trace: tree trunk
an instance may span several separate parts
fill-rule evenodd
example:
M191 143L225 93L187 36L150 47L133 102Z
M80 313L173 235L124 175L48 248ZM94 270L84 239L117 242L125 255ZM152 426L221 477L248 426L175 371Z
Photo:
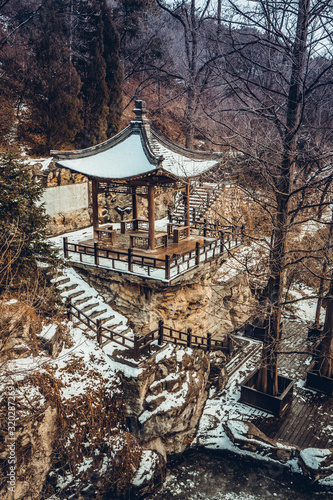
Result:
M331 245L333 233L333 216L330 225L328 239L326 245L325 252L324 261L322 269L322 275L320 281L319 289L318 294L318 298L315 317L315 321L312 328L318 329L320 325L320 318L321 310L323 303L323 298L325 291L325 283L327 275L329 262L329 252L331 248Z
M289 196L293 186L294 176L294 168L298 134L301 119L303 80L306 56L306 43L308 31L310 0L299 0L297 24L293 53L294 57L292 67L287 104L285 133L282 145L283 149L279 176L276 182L276 213L270 267L271 274L264 292L270 303L270 324L268 336L264 343L261 371L258 383L259 391L266 387L266 391L274 396L278 395L278 368L277 351L281 342L281 323L282 301L285 277L286 254L290 219L289 212Z
M325 321L323 331L323 338L320 345L320 354L318 360L319 369L321 375L326 377L333 378L333 278L331 281L329 292L324 300L326 303L326 310Z

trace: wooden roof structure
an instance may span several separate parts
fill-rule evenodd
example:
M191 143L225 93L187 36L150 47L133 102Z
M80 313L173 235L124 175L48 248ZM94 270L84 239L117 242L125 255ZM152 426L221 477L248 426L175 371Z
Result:
M57 166L72 170L88 177L92 182L93 218L94 230L98 229L98 194L102 185L109 184L126 185L132 187L132 205L133 219L137 220L137 198L135 190L137 186L148 186L149 249L153 250L155 246L154 219L154 186L173 184L180 181L186 185L185 202L185 226L190 226L189 202L189 180L195 178L221 163L222 153L209 153L191 150L181 147L160 134L151 127L147 118L147 109L144 101L136 100L134 110L135 118L127 127L115 136L102 143L86 149L74 151L50 151Z
M146 116L147 112L144 101L137 100L134 107L135 119L127 127L115 136L100 144L82 150L72 151L50 151L58 166L67 168L91 178L114 183L126 183L132 185L144 185L151 183L158 185L197 177L203 173L218 165L222 157L222 153L210 153L186 149L176 144L154 130L150 125Z

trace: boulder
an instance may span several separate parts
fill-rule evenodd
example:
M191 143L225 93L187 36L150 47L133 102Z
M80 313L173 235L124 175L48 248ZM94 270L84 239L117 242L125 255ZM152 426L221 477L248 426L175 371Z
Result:
M131 423L131 429L136 435L140 443L148 448L156 450L164 456L183 453L190 446L207 397L207 385L210 368L210 364L206 355L201 351L169 344L140 367L141 371L138 377L129 379L124 378L123 385L128 416Z

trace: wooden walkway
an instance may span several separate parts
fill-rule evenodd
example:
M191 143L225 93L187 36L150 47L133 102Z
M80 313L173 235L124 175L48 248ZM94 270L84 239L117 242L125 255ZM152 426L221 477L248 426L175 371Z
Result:
M287 322L284 329L284 341L281 351L286 354L280 354L279 372L295 380L294 393L292 406L288 414L282 419L276 418L258 417L251 422L269 437L294 444L302 448L312 447L317 448L333 448L333 398L304 388L305 375L310 359L309 354L305 352L311 349L312 342L307 340L307 325L297 322Z

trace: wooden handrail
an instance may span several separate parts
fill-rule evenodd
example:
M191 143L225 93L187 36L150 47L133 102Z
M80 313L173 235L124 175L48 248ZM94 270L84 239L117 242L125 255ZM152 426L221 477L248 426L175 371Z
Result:
M66 236L63 240L63 249L65 257L68 258L70 252L79 254L81 263L86 263L82 260L84 255L93 257L93 264L98 267L100 265L100 259L106 259L110 264L111 269L121 271L124 267L118 268L116 262L127 262L127 271L131 272L135 272L134 265L140 267L147 268L148 276L155 277L150 274L155 270L164 270L164 278L169 281L182 274L188 271L202 263L208 262L218 256L222 255L226 248L236 247L242 244L242 239L237 238L239 232L229 233L221 233L221 237L214 240L206 242L202 245L196 244L196 248L180 255L172 256L167 254L164 259L155 257L151 255L146 255L138 254L128 250L121 250L103 247L95 243L93 247L84 244L68 242ZM157 279L161 279L161 276L156 276Z

